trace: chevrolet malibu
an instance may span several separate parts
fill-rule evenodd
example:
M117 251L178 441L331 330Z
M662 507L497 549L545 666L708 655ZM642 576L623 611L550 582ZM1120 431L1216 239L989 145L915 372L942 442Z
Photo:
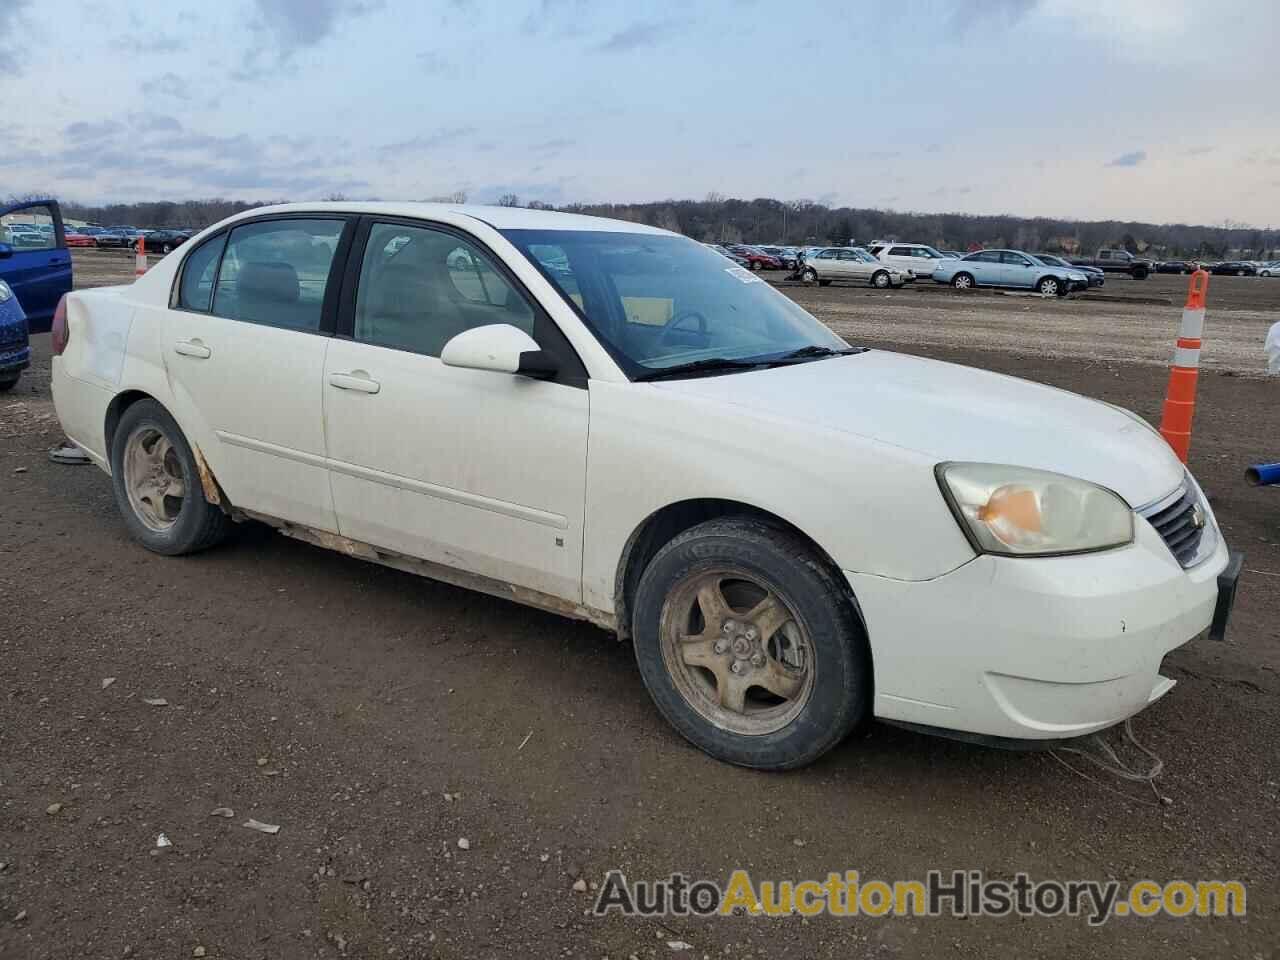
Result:
M640 674L659 710L683 736L716 758L755 768L788 769L813 761L869 718L992 743L1054 742L1115 725L1164 695L1175 683L1159 673L1168 651L1225 627L1237 571L1202 492L1160 437L1134 414L1052 388L950 364L851 346L749 271L685 237L636 224L517 208L381 203L331 203L260 208L206 229L131 285L74 292L58 306L53 335L52 389L63 429L109 476L126 528L147 549L174 556L215 546L238 520L256 519L309 543L598 624L632 640Z

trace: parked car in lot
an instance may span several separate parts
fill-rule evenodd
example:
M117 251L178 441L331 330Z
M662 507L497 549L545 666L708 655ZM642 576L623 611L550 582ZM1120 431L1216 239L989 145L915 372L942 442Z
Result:
M130 228L109 227L95 235L96 246L100 248L124 248L133 246L136 241L136 235Z
M1074 266L1062 257L1052 254L1038 253L1033 255L1034 259L1051 268L1058 268L1065 271L1074 271L1082 273L1087 277L1089 288L1105 286L1105 274L1100 268Z
M912 279L927 278L931 277L938 266L951 259L933 247L921 244L888 243L881 241L868 245L867 249L882 262L898 268Z
M933 273L934 280L964 291L975 287L1002 287L1020 289L1033 289L1046 296L1064 296L1073 291L1088 289L1089 282L1086 275L1073 267L1052 266L1041 263L1031 254L1015 250L984 250L969 255L959 260L945 260Z
M1280 277L1280 260L1264 263L1258 270L1258 275L1262 277Z
M52 394L63 430L107 472L127 530L147 549L170 556L213 547L239 519L256 518L309 543L600 624L631 638L640 674L660 711L690 741L720 759L764 770L796 767L816 759L871 715L917 728L1007 742L1058 740L1106 728L1145 708L1174 685L1158 671L1167 652L1227 623L1240 557L1231 560L1207 499L1165 442L1141 418L1113 406L995 373L849 345L771 286L689 239L640 224L518 208L401 203L322 203L253 209L205 231L130 285L74 291L60 302L52 339ZM450 271L447 260L462 247L477 269Z
M59 204L51 199L36 199L0 207L0 280L4 280L22 308L31 332L47 331L61 296L72 289L72 268L71 255L63 240L64 232ZM52 228L50 232L30 229L32 222L47 222Z
M145 246L147 251L163 254L167 254L185 242L191 236L187 232L168 228L150 231L145 236Z
M758 248L743 244L728 244L727 249L747 261L750 269L756 271L767 269L782 269L783 265L780 259L769 254Z
M904 272L875 258L866 250L860 247L844 248L833 248L818 249L806 258L803 276L804 281L825 286L836 280L864 282L881 289L901 287L908 279Z
M795 251L782 247L769 245L771 246L758 246L759 250L773 257L781 264L782 268L790 270L795 269L797 261Z
M1074 266L1093 266L1108 272L1125 273L1136 279L1146 279L1156 266L1151 260L1139 258L1122 249L1100 249L1094 258L1071 258L1070 263Z
M26 316L15 294L6 281L0 279L0 393L9 391L18 383L22 371L30 365L29 335Z
M82 228L66 227L65 232L65 242L68 247L92 247L96 246L94 237L90 234L84 232Z
M1253 276L1257 275L1257 269L1253 263L1245 261L1225 261L1211 265L1208 270L1214 275Z
M1194 262L1182 260L1171 260L1167 261L1162 261L1156 265L1156 272L1163 274L1189 274L1195 270L1198 265Z

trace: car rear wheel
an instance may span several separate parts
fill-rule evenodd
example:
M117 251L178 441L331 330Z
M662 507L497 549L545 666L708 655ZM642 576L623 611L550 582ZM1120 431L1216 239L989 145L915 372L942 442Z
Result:
M750 261L750 269L755 272L759 272L764 268L760 261Z
M1039 282L1037 286L1038 292L1044 296L1058 296L1060 289L1060 283L1056 278L1050 277L1044 277Z
M112 482L116 500L130 533L149 550L166 555L179 555L207 549L222 540L230 529L231 521L219 508L206 500L194 454L176 422L159 403L145 399L130 406L121 417L114 433L111 450Z
M890 287L891 279L889 273L883 270L879 270L874 273L872 279L872 285L877 288L884 289Z
M730 518L708 521L678 536L659 551L643 574L637 591L633 629L636 656L643 680L660 711L687 740L718 759L757 769L788 769L806 765L839 743L868 713L871 687L870 653L866 640L839 579L796 534L754 519Z
M966 273L960 273L953 276L952 285L954 289L961 290L970 290L974 285L974 280L972 276Z
M1236 276L1242 277L1247 275L1247 271L1243 270L1244 269L1240 269L1236 271Z
M161 245L161 253L165 255L169 254L173 248L170 243L165 243Z
M803 282L808 283L814 283L818 282L818 276L815 270L811 268L805 270L802 276Z

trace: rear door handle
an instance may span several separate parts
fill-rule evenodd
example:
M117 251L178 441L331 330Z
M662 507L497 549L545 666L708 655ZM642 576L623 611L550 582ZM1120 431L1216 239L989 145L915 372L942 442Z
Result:
M175 352L181 355L199 359L208 359L211 355L211 350L198 339L180 340L175 343L174 348Z
M328 377L329 384L335 388L373 394L379 393L381 385L378 381L371 379L365 371L358 370L350 373L331 373Z

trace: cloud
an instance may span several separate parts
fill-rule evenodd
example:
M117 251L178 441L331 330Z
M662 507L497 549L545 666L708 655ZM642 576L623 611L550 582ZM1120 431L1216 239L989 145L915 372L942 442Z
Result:
M232 79L252 83L285 67L297 50L316 46L332 34L341 20L365 16L382 8L384 0L269 0L251 0L251 4L257 11L258 17L248 25L255 35L266 34L266 39L259 37L244 55L241 68L231 72Z
M411 151L420 151L432 149L454 144L476 132L475 128L468 126L441 129L433 134L417 136L403 141L387 144L379 148L379 153L385 156Z
M986 27L997 26L1009 27L1016 25L1039 5L1039 0L984 0L980 3L971 3L966 0L960 0L953 8L948 20L950 33L964 33L978 26Z
M186 79L172 72L168 72L144 81L141 85L141 91L148 96L168 96L178 100L187 101L191 99L190 87Z
M120 36L117 41L117 45L134 53L147 54L153 54L174 53L184 51L190 46L186 38L156 33L144 30L138 33Z
M28 8L30 0L5 0L0 5L0 71L17 73L21 71L21 64L18 58L14 57L11 51L12 47L8 40L8 36L11 32L16 33L23 10Z
M429 75L439 75L448 72L451 67L450 62L440 54L434 51L425 51L418 53L416 59L423 72Z
M533 151L554 153L570 148L576 145L577 141L569 138L555 138L533 145L530 149Z
M182 129L182 123L172 116L148 112L144 113L129 114L129 123L134 130L144 133L157 132L167 132L178 131Z
M1214 151L1215 147L1206 145L1189 148L1183 151L1181 155L1185 157L1193 157L1206 155Z
M118 121L110 120L104 120L99 122L77 121L66 126L63 131L65 136L72 140L79 142L107 139L124 129Z
M1123 154L1106 164L1107 167L1122 167L1126 168L1139 166L1147 160L1147 154L1145 150L1139 150Z
M682 25L678 20L661 20L637 22L613 34L607 39L594 47L596 51L606 53L624 53L643 48L657 46L670 37L675 30Z

